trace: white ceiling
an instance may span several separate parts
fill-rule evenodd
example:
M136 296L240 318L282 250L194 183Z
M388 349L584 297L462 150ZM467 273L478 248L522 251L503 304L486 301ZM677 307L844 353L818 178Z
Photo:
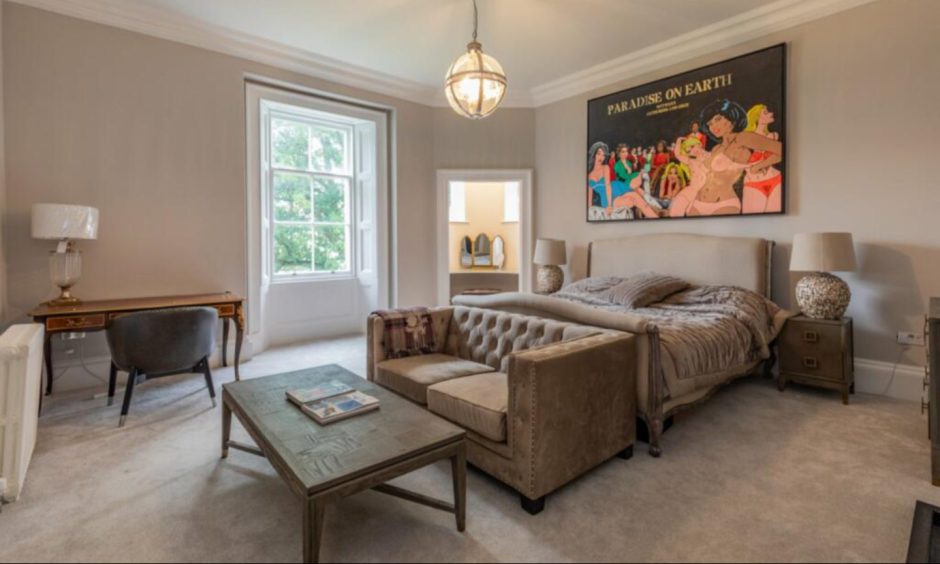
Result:
M443 104L442 83L449 64L464 51L472 31L472 1L466 0L12 0L37 7L213 49L430 104ZM732 45L873 0L478 0L480 15L479 38L486 52L501 61L509 80L509 105L526 106L538 105Z
M380 71L433 87L441 85L449 64L464 51L472 33L472 1L466 0L143 0L146 4L234 30L255 35L361 67ZM516 88L527 90L569 74L764 5L773 0L478 0L480 19L480 39L486 52L498 58Z

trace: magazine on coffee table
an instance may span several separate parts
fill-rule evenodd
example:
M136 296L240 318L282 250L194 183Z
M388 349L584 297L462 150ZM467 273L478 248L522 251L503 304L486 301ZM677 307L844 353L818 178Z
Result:
M293 389L286 392L287 399L296 405L300 407L313 402L347 393L354 391L353 388L337 380L332 380L311 388L301 389Z
M351 392L302 405L301 410L321 425L325 425L375 410L379 408L379 400L359 391Z

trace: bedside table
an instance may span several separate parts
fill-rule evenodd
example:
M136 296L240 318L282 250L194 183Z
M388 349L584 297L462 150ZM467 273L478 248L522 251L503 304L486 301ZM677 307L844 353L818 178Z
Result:
M788 382L793 382L842 391L842 402L847 405L849 401L849 394L854 392L854 363L852 318L848 317L838 320L828 320L814 319L803 316L797 316L789 320L783 330L779 339L780 374L777 387L783 392Z

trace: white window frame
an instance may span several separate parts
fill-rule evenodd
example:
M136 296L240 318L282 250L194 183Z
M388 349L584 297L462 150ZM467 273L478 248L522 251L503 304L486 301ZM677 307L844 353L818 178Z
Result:
M354 121L345 117L298 106L267 100L261 100L261 113L265 131L262 187L262 197L266 204L266 214L270 227L266 243L266 250L270 260L266 261L266 270L272 284L326 280L350 279L356 277L358 260L357 250L358 242L355 228L358 199L357 189L358 183L356 162L358 151ZM318 172L290 167L274 166L271 133L272 119L281 119L304 123L313 127L321 127L343 130L345 138L345 170L341 172ZM303 175L311 178L320 177L344 180L348 187L346 202L346 223L331 223L317 222L313 218L308 222L276 221L274 203L274 175L279 172ZM308 225L315 231L317 225L343 226L346 230L346 269L341 271L275 272L275 231L278 225L292 225ZM316 204L311 193L312 212Z
M268 314L268 294L272 287L270 253L266 243L270 228L269 202L262 195L263 172L268 165L266 150L268 129L261 118L261 101L277 101L292 106L306 107L359 120L356 130L357 142L354 146L369 144L377 158L375 164L359 156L363 174L360 180L362 186L371 185L369 198L361 198L359 204L362 215L355 231L370 234L360 238L360 245L370 249L358 253L354 266L360 287L376 286L377 303L368 305L370 310L394 307L398 304L396 233L396 119L397 111L392 107L310 88L305 86L249 73L245 76L246 160L246 220L247 226L246 265L247 327L242 358L249 358L268 347L265 319ZM325 278L306 280L315 285Z

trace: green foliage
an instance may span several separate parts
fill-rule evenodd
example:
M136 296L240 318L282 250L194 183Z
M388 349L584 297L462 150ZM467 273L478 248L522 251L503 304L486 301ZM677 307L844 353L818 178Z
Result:
M294 169L307 172L294 173L279 171L275 172L273 185L275 268L276 273L305 272L327 272L348 270L347 252L349 219L347 214L348 182L340 179L315 175L319 172L342 173L347 165L345 157L346 135L343 130L310 126L304 123L280 119L272 119L272 143L273 163L276 168ZM338 225L318 225L329 222Z

